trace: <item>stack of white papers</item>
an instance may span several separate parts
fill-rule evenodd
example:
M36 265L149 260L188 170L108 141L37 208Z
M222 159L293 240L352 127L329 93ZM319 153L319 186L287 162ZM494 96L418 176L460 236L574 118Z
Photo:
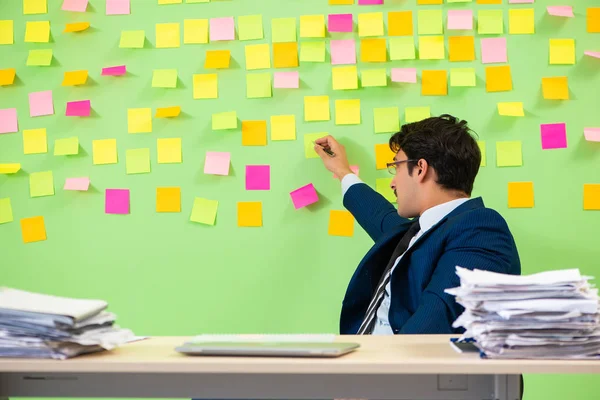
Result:
M122 329L115 325L116 315L106 311L107 303L100 300L75 299L52 296L7 288L0 288L0 357L41 358L64 359L87 353L112 349L133 339L133 334L130 330Z
M460 287L447 289L447 293L456 296L456 301L466 309L453 324L454 328L463 327L465 331L463 338L473 339L482 356L490 358L559 359L600 358L600 323L598 290L589 281L591 277L582 276L577 269L544 272L527 276L508 275L479 270L470 270L456 266L456 270L461 282Z

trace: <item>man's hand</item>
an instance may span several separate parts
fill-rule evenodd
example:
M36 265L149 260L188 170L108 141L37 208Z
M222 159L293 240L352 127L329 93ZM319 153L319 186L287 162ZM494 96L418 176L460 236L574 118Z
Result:
M348 162L344 146L337 142L331 135L317 139L315 143L314 149L323 161L325 167L335 175L340 181L346 174L353 173ZM334 156L327 154L323 148L327 148L333 152Z

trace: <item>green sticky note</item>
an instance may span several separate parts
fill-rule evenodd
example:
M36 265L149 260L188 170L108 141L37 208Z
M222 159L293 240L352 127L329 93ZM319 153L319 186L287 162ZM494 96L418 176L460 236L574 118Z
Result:
M0 224L8 223L13 221L13 217L11 205L10 198L0 198Z
M306 42L304 41L300 43L300 62L325 62L326 54L326 50L325 41L312 41Z
M145 30L137 30L135 31L122 31L120 41L119 48L143 48L145 40Z
M215 225L216 216L218 207L218 201L214 200L210 200L202 198L195 198L190 219L190 221L210 225Z
M271 20L272 36L272 43L291 42L297 42L296 27L296 18L275 18Z
M376 191L389 201L395 204L396 202L396 197L393 191L390 186L391 182L393 178L376 178Z
M131 174L150 173L150 148L142 148L140 149L130 149L126 151L126 166L127 174Z
M390 38L390 60L412 60L416 58L414 40L412 36L405 37L396 37Z
M431 115L430 106L425 106L421 107L405 107L405 119L406 123L417 122L430 117Z
M480 165L481 167L485 167L487 163L486 150L486 146L485 141L477 141L477 143L480 149L481 157L481 161Z
M443 34L443 26L442 9L436 9L434 10L418 10L418 35L429 34Z
M267 73L259 73L247 74L247 98L263 98L272 97L271 75L268 71Z
M309 134L304 134L304 140L305 158L319 158L319 155L315 152L314 147L314 143L317 139L325 137L329 135L328 133L313 133Z
M79 142L78 137L70 137L72 138L57 139L55 140L54 151L54 156L69 155L74 155L78 154L79 150Z
M478 10L478 34L503 34L503 10Z
M176 88L177 84L178 74L176 69L164 69L162 70L154 70L153 73L152 87L167 88Z
M497 165L498 167L511 166L522 166L522 141L497 141L496 144L496 153Z
M53 53L52 49L46 49L42 50L30 50L26 64L28 66L47 66L51 65L52 57L53 57Z
M451 68L450 73L450 86L467 87L472 87L476 86L476 77L474 68Z
M225 112L217 113L212 115L212 129L214 130L237 129L237 116L236 111Z
M238 17L238 36L239 40L254 40L263 39L263 28L262 15L250 15L248 16L242 16Z
M385 68L380 69L364 70L361 71L361 87L376 87L387 86L387 72Z
M53 176L52 171L46 171L44 172L31 173L29 177L30 189L30 197L52 196L54 193Z
M386 107L382 108L374 108L374 133L394 133L400 131L400 122L399 111L398 107Z

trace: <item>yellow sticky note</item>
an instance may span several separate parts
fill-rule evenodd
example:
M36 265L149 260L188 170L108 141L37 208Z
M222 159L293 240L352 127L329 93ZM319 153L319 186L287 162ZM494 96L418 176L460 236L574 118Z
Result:
M218 206L218 201L201 198L195 198L190 218L190 221L208 225L215 225L216 218Z
M178 4L182 4L182 0L158 0L158 4L161 5Z
M318 41L306 42L304 41L300 43L300 61L305 62L325 62L326 48L325 41Z
M361 39L361 62L387 62L387 55L386 40L382 38L380 39Z
M64 33L81 32L86 30L90 27L90 23L88 22L80 22L78 23L67 23L65 26Z
M321 132L319 133L315 133L305 134L303 140L304 138L304 144L305 156L307 159L314 158L319 158L319 155L315 152L314 147L315 143L314 142L318 139L328 136L328 133Z
M141 148L139 149L130 149L126 150L126 173L129 174L150 173L150 148Z
M361 123L360 99L352 99L348 100L335 100L335 121L336 125L355 125Z
M349 237L353 236L354 230L354 218L350 212L345 210L330 210L329 224L328 229L328 234L334 236L342 236Z
M391 188L391 182L393 178L376 178L376 184L375 188L377 192L390 202L395 204L397 200L393 190Z
M413 36L413 18L412 11L388 11L388 36Z
M481 167L485 167L487 165L486 146L486 142L484 141L477 141L478 146L480 150L481 156L481 160L480 165Z
M154 70L153 72L152 87L165 88L176 88L177 84L178 75L176 69L163 69L161 70Z
M444 36L419 36L419 59L444 59L445 55L444 46Z
M376 144L375 147L376 169L379 170L387 168L387 163L394 162L395 153L390 150L389 144Z
M12 85L14 82L16 75L16 69L12 68L8 68L10 69L6 69L0 70L0 86L5 86Z
M10 198L0 198L0 224L8 223L13 221L13 216Z
M117 164L117 144L116 139L106 139L102 140L93 140L93 165L113 164Z
M296 42L290 42L286 43L273 43L273 64L274 68L294 68L298 67L298 46Z
M583 206L584 210L600 210L600 184L584 184L583 195Z
M515 166L522 166L522 141L497 141L496 144L496 159L498 167Z
M587 33L600 33L600 7L588 7L586 10L587 14L586 16L587 26Z
M20 220L22 239L24 243L30 243L47 240L44 220L43 216L36 216L38 217L24 218Z
M137 30L135 31L122 31L121 34L119 46L121 48L143 48L145 43L145 31L141 30Z
M510 66L491 66L485 68L486 74L486 91L491 92L508 91L512 90L512 80L511 75Z
M158 187L156 193L156 212L161 213L177 213L181 212L181 187Z
M361 73L361 87L380 87L387 86L387 71L384 67L380 69L362 70Z
M296 140L296 132L295 115L278 115L276 116L271 116L270 120L271 136L271 141Z
M225 112L217 113L212 115L212 129L216 130L237 129L237 115L236 111L229 111Z
M429 106L423 106L419 107L405 107L405 119L406 123L417 122L431 117L431 112Z
M360 37L377 36L384 36L383 12L373 12L371 13L358 13L358 33Z
M506 116L516 116L520 117L524 116L523 102L499 102L497 105L499 115Z
M87 82L88 74L88 70L79 70L77 71L69 71L64 73L64 77L63 79L62 86L71 86L82 85Z
M204 44L208 43L209 37L209 24L208 19L184 19L184 44Z
M333 89L335 90L358 89L358 83L357 66L345 66L341 67L332 67L332 81Z
M23 0L23 15L42 14L47 14L47 0ZM17 0L12 0L15 1Z
M324 15L301 15L300 18L300 37L305 38L320 38L325 37L325 20Z
M0 45L10 45L14 44L14 24L13 20L0 20Z
M258 120L254 121L242 121L242 146L267 146L267 128L266 121L262 120Z
M421 93L422 95L445 96L447 95L447 74L446 70L422 70L422 88Z
M262 227L262 202L237 202L238 224L239 227Z
M50 66L52 61L53 53L52 49L45 49L43 50L30 50L28 56L26 64L28 66Z
M418 10L418 35L426 35L430 34L437 35L443 34L442 9L435 9L431 10Z
M152 132L152 113L150 108L137 108L135 109L128 109L128 133L148 133Z
M259 44L255 45L245 45L245 51L246 69L249 70L263 69L267 69L271 67L270 56L270 50L268 44Z
M416 58L414 39L411 35L410 37L398 37L390 38L390 60L394 61L397 60L412 60Z
M304 96L304 117L305 121L329 121L330 117L329 96Z
M157 118L170 118L179 116L181 112L181 107L179 106L175 106L171 107L157 108L155 116Z
M247 78L246 82L247 84L246 88L247 98L265 98L272 97L272 88L271 75L270 71L265 73L259 73L247 74Z
M374 108L374 133L394 133L400 131L400 120L398 107L386 107L382 108Z
M330 0L328 1L329 5L352 5L354 4L354 0Z
M476 86L476 77L474 68L451 68L450 73L450 86L457 87L472 87Z
M509 34L535 34L535 18L534 9L524 9L510 8L509 11Z
M502 0L477 0L476 3L479 4L491 5L496 4L502 4Z
M54 190L53 175L52 171L46 171L42 172L31 173L29 176L30 193L30 197L52 196L55 194Z
M503 10L479 10L477 20L478 18L478 34L503 34Z
M208 50L206 53L206 57L205 61L204 68L209 69L224 69L229 68L230 64L231 55L230 54L230 50Z
M508 182L508 208L530 208L534 207L534 195L533 182Z
M549 64L575 64L575 39L549 39Z
M474 36L452 36L448 38L449 48L449 59L451 62L466 61L471 61L475 60L475 53Z
M218 85L217 74L193 74L193 99L213 99L218 98Z
M26 24L25 42L45 43L49 42L50 36L50 21L28 21Z
M3 164L0 164L0 174L12 174L18 172L21 168L21 164L17 163L8 163Z
M75 136L76 137L64 138L55 140L54 149L54 156L73 155L77 155L79 152L79 139Z
M544 99L559 100L568 100L569 98L568 80L566 76L560 77L542 77L542 91Z
M245 16L241 16L237 18L238 28L238 36L239 40L259 40L264 38L263 28L262 15L247 15Z
M23 134L24 154L40 154L47 153L47 136L45 127L40 129L23 130Z
M156 48L175 48L180 47L180 23L161 23L156 25Z
M158 164L181 163L182 161L182 142L181 138L158 138L157 141L157 160Z

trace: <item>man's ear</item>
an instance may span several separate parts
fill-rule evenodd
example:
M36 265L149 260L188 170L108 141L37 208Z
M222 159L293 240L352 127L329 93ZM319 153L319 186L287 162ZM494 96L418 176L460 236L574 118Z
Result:
M424 181L426 176L429 171L430 173L430 167L428 163L425 159L420 159L415 167L417 176L418 177L420 181Z

